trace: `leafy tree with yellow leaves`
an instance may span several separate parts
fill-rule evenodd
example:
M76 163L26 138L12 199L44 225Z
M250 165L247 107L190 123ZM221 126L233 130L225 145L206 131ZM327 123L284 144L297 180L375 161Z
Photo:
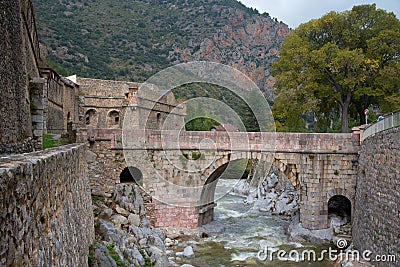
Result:
M400 106L400 21L392 14L378 8L373 4L356 6L349 11L328 13L320 18L312 20L299 26L284 41L279 60L272 66L272 72L276 80L277 96L273 109L278 128L285 124L286 130L299 131L303 130L308 114L315 114L320 124L327 126L334 116L338 116L341 121L341 132L349 132L349 117L362 119L363 110L372 104L377 105L383 111Z

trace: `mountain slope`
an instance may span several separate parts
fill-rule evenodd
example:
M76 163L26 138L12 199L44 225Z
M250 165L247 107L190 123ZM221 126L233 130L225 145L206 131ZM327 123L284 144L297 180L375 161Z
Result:
M39 31L39 37L42 44L42 52L50 65L56 66L56 70L65 75L75 73L81 76L94 78L143 81L158 71L175 64L195 60L208 60L230 65L242 71L255 81L268 97L271 97L273 82L269 72L270 66L277 58L283 39L290 31L286 25L270 18L267 13L260 15L256 10L250 9L235 0L74 0L34 0Z

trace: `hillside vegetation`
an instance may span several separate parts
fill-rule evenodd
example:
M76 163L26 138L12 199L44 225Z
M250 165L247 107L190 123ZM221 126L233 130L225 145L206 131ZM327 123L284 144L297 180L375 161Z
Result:
M277 61L277 56L284 38L290 31L287 26L266 14L260 14L255 10L246 7L236 0L138 0L34 0L40 40L42 45L41 50L48 63L63 75L77 74L84 77L137 81L143 81L161 69L178 63L196 60L205 60L223 63L237 68L242 71L258 84L267 97L271 99L273 83L269 70L273 62Z

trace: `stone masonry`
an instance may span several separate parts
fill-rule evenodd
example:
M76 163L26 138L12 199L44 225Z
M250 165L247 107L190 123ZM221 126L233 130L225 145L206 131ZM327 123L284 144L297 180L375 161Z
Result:
M88 178L86 174L85 145L70 145L62 147L34 153L18 155L0 159L0 248L0 266L87 266L88 262L89 247L94 238L93 216Z
M358 162L359 134L308 134L286 133L237 133L215 132L180 132L178 139L171 131L133 130L126 134L131 134L138 144L124 151L122 145L122 131L118 129L88 129L88 136L92 136L90 148L92 166L89 172L91 184L99 190L111 188L119 181L119 176L125 167L134 167L139 169L143 175L143 183L145 188L153 197L158 226L188 227L192 228L210 221L212 212L217 175L231 161L244 158L256 159L274 164L283 172L298 190L300 199L300 219L304 227L311 229L328 229L328 200L335 195L343 195L353 203ZM202 142L201 156L198 160L192 160L194 154L199 153L199 146ZM170 184L186 187L176 191ZM242 146L244 138L248 140L247 150ZM208 148L201 140L213 141ZM277 140L269 143L265 140Z
M357 180L357 190L355 200L353 223L353 241L356 248L361 251L369 250L373 252L372 259L377 255L395 255L397 262L374 262L375 266L399 266L400 256L400 177L400 127L377 133L373 136L369 137L363 141L361 148L359 163L359 174Z
M28 52L25 47L29 47L25 40L29 40L26 35L30 31L26 29L23 17L20 1L0 1L0 8L1 12L0 19L0 27L2 30L2 36L0 39L0 59L1 57L0 75L0 154L23 151L24 152L31 151L33 146L26 143L31 143L31 138L30 113L30 106L27 82L28 81L27 62L32 57L26 56Z

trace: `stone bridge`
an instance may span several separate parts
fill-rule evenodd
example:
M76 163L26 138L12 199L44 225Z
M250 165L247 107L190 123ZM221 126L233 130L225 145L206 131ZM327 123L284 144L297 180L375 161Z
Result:
M346 197L353 204L355 193L355 183L358 170L358 155L360 147L359 134L330 134L247 132L201 132L138 130L124 131L120 129L88 129L87 133L92 155L96 155L101 167L89 167L95 188L105 183L111 186L116 183L129 181L129 170L132 178L139 182L152 197L155 212L156 226L162 227L195 228L213 220L214 195L217 182L222 173L230 167L229 163L241 159L257 159L259 163L257 167L261 172L267 173L272 163L278 167L296 188L299 197L300 213L300 221L306 229L328 229L328 202L331 197L338 195ZM100 182L99 177L108 177Z

